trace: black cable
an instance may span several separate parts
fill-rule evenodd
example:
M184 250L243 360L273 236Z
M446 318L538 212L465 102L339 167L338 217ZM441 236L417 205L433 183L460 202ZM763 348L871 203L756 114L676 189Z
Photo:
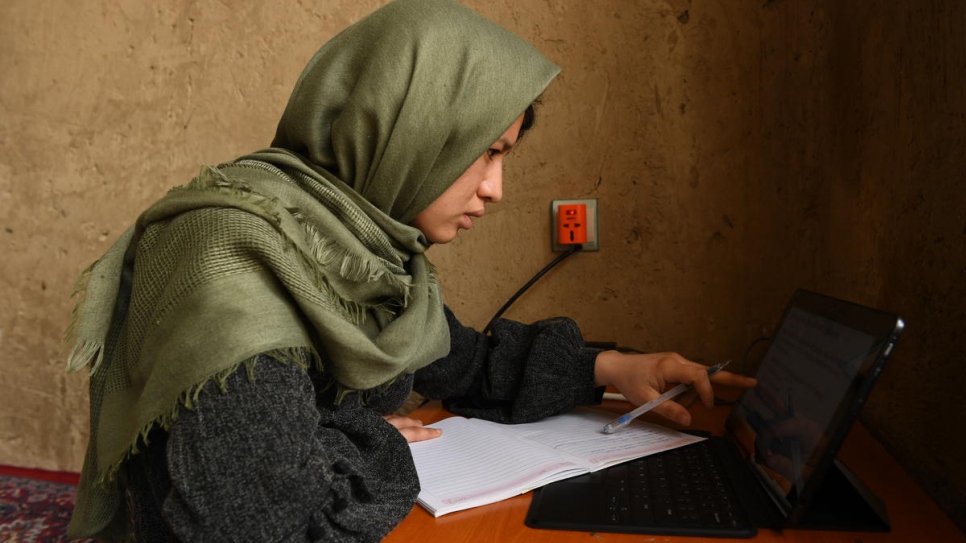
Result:
M527 290L538 280L551 269L568 257L582 249L582 245L573 245L570 250L566 251L556 258L541 270L512 296L496 313L490 320L482 332L484 335L488 334L495 321Z
M746 365L749 356L754 346L759 343L763 341L769 341L772 339L767 336L763 336L754 340L750 343L746 349L742 358L740 367L738 372L742 375L746 375Z
M735 373L742 375L746 375L746 365L749 356L754 346L763 341L770 341L771 337L763 336L765 337L760 337L752 341L745 350L739 367ZM735 400L725 400L715 397L715 405L733 405L737 403Z

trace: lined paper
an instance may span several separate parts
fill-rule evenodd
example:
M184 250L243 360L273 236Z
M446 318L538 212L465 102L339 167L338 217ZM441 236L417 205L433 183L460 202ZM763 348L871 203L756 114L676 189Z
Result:
M702 439L659 426L638 421L613 434L603 434L602 427L613 418L613 413L583 408L534 423L515 425L504 425L483 420L452 417L431 425L443 430L442 437L410 444L421 487L418 502L435 516L499 501L559 480L594 471L614 464L692 443Z

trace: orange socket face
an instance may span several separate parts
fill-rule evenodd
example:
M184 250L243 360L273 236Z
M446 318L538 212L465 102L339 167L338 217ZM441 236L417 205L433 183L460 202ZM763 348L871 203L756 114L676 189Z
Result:
M587 242L587 235L586 204L560 204L557 209L557 238L559 243L569 245L583 244Z

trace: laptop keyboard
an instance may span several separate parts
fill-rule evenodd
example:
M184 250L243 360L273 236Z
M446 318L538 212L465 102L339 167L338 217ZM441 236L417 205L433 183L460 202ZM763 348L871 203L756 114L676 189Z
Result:
M610 522L623 525L669 526L700 526L712 528L732 528L746 525L738 512L737 499L711 452L708 440L695 444L629 462L594 474L605 482L607 510Z

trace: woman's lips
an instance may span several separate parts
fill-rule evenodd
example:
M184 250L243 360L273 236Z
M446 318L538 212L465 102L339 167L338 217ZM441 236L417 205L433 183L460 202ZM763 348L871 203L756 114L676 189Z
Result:
M479 218L485 215L485 210L479 210L477 211L469 212L462 215L461 220L461 227L468 230L472 227L474 218Z

